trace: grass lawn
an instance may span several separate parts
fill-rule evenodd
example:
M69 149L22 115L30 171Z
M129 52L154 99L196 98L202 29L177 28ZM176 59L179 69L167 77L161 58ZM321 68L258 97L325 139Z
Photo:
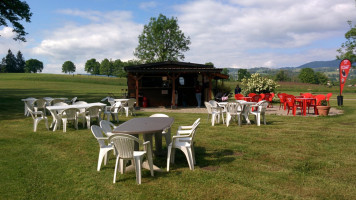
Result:
M0 159L0 199L356 199L356 100L356 92L350 88L344 95L344 114L339 116L317 117L287 116L267 115L267 125L256 126L243 124L241 128L235 123L227 127L221 123L213 127L207 120L207 114L191 113L165 113L175 118L172 133L176 132L178 125L189 125L200 117L201 121L195 140L196 162L195 171L190 171L182 151L176 150L176 163L172 165L170 172L165 172L166 156L154 157L154 164L164 169L164 172L156 172L152 178L148 170L143 170L142 185L136 185L135 173L118 174L116 184L112 183L115 160L112 154L107 165L102 167L100 172L96 172L99 146L89 129L82 129L81 123L79 131L70 126L64 134L61 129L54 132L46 130L43 120L39 123L38 132L33 132L33 119L23 115L24 105L21 99L28 97L73 97L90 102L98 102L110 92L120 93L121 88L126 88L126 80L115 78L37 74L0 74ZM334 94L331 105L335 107L338 88L324 90L321 86L315 88L315 92L326 93L330 91ZM292 93L306 92L303 84L285 92ZM137 112L137 117L149 116L153 113ZM120 116L120 123L127 121L133 117ZM166 151L166 145L163 139L164 150Z

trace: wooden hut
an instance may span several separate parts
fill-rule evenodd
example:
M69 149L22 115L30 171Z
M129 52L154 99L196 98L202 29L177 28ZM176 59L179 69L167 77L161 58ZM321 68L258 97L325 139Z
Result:
M169 62L164 62L144 64L126 67L124 68L127 73L128 94L130 98L136 98L137 106L142 106L144 100L146 105L154 107L159 106L172 106L173 109L177 106L196 106L197 102L195 96L195 92L194 88L197 83L202 86L202 102L207 101L211 99L212 83L212 79L227 79L228 75L221 74L222 69L214 68L215 66L182 62L175 62L167 61Z

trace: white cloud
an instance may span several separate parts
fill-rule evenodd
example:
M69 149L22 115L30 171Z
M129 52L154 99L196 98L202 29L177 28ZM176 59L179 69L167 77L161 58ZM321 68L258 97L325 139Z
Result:
M69 15L78 16L90 20L90 23L85 25L79 25L72 22L69 22L62 27L52 31L48 35L39 45L33 48L32 52L37 55L47 56L49 64L44 67L44 72L53 71L58 72L54 68L62 65L66 60L70 60L76 64L77 68L77 73L84 73L84 64L88 59L95 58L100 61L106 58L116 60L114 59L128 60L133 58L133 52L138 42L137 38L142 30L142 25L137 24L132 22L131 14L127 12L108 12L104 13L93 11L64 10L60 12Z
M186 60L193 62L200 62L204 63L209 61L213 62L216 66L227 67L244 65L245 67L264 66L276 66L280 67L298 65L306 61L307 53L314 53L314 57L310 61L319 59L317 52L323 50L319 47L315 47L315 43L322 41L328 42L335 37L342 37L348 28L346 22L348 20L356 20L355 2L347 0L333 1L307 0L296 1L290 0L273 0L269 1L257 0L234 0L226 1L198 0L182 5L176 7L180 26L185 34L191 37L191 49L186 55ZM285 52L291 51L295 53L282 53L283 57L291 58L284 62L278 59L285 48ZM325 60L335 59L336 50L341 44L337 44L331 56ZM248 52L257 50L263 49L262 53L256 52L252 54ZM287 62L295 59L296 56L302 60L292 62ZM271 56L268 59L265 55ZM315 49L316 51L312 51L309 49ZM273 62L267 63L272 60Z
M9 27L5 27L1 30L0 31L0 37L8 38L12 38L15 37L15 33L13 32L13 28Z
M145 10L152 9L157 7L157 2L153 1L148 1L150 2L144 2L140 3L139 7L141 8L139 9Z

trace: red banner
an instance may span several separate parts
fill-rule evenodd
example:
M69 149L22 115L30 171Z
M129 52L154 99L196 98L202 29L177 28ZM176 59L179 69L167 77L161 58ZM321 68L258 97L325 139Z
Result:
M342 94L342 92L349 73L351 67L351 63L350 60L346 59L345 59L340 62L339 71L340 77L339 75L340 79L339 77L340 83L340 97Z

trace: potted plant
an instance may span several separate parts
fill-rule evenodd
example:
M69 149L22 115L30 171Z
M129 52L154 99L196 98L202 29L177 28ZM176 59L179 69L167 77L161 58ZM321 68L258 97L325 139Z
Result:
M320 104L321 105L317 106L319 116L327 116L329 114L330 106L328 106L328 104L326 100L321 100Z

